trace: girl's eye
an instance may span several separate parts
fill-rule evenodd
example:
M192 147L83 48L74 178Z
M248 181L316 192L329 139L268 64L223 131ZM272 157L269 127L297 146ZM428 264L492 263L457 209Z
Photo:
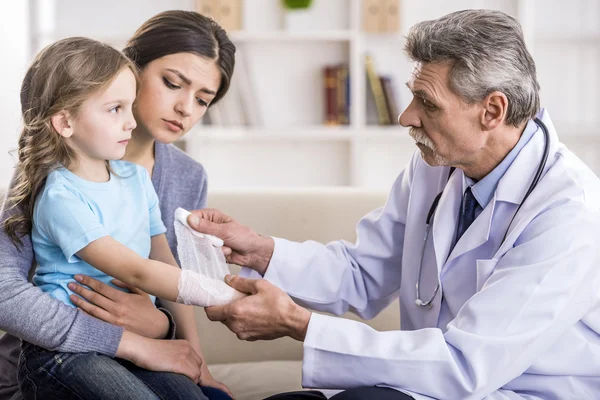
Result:
M118 111L122 108L120 107L122 106L118 105L114 107L110 109L109 108L109 112L114 113L118 113Z
M178 86L169 81L167 78L163 77L163 81L166 86L171 89L178 89L181 87L179 86Z
M198 98L196 99L199 105L203 107L208 107L208 103L200 98Z

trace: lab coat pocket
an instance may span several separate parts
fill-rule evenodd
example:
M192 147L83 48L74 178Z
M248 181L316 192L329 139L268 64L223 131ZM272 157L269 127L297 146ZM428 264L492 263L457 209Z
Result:
M482 260L476 260L477 266L477 273L476 292L480 291L483 286L492 274L498 262L498 259L486 259Z

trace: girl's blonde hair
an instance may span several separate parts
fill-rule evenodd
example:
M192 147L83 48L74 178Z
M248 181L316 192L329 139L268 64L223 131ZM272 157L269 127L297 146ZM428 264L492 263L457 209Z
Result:
M92 95L104 91L124 68L130 68L137 78L136 66L125 56L117 50L107 45L94 40L80 37L74 37L57 41L40 51L31 64L24 78L21 89L21 103L23 126L18 143L16 172L5 205L5 216L8 209L10 215L4 222L3 227L16 246L22 246L21 236L31 232L33 211L36 198L44 186L48 174L57 168L63 166L67 168L74 159L73 151L53 127L50 117L64 110L76 118L83 103Z

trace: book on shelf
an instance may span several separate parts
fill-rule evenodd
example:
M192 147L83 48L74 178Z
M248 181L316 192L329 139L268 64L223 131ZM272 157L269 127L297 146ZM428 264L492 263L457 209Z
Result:
M392 125L398 124L399 109L400 109L396 91L394 87L394 81L393 77L389 76L380 76L380 80L384 95L389 117L390 123Z
M366 55L365 60L368 84L369 87L375 102L379 125L390 125L390 120L387 105L380 79L376 72L373 59L370 55Z
M392 77L387 75L382 76L377 74L373 59L370 55L366 55L365 60L367 79L367 124L390 125L398 124L397 120L399 113L399 103L396 90L394 88L395 83ZM376 115L375 119L372 114Z
M324 67L322 72L323 76L324 100L324 121L325 125L348 125L350 122L350 85L349 68L347 64L339 64L337 65L328 65Z

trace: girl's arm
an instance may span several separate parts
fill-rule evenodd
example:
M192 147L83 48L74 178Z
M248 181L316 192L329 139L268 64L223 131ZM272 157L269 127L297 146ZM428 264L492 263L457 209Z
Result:
M78 257L105 273L126 283L130 284L162 299L175 302L178 296L178 281L181 270L177 267L156 260L146 259L108 235L91 242L76 253Z

